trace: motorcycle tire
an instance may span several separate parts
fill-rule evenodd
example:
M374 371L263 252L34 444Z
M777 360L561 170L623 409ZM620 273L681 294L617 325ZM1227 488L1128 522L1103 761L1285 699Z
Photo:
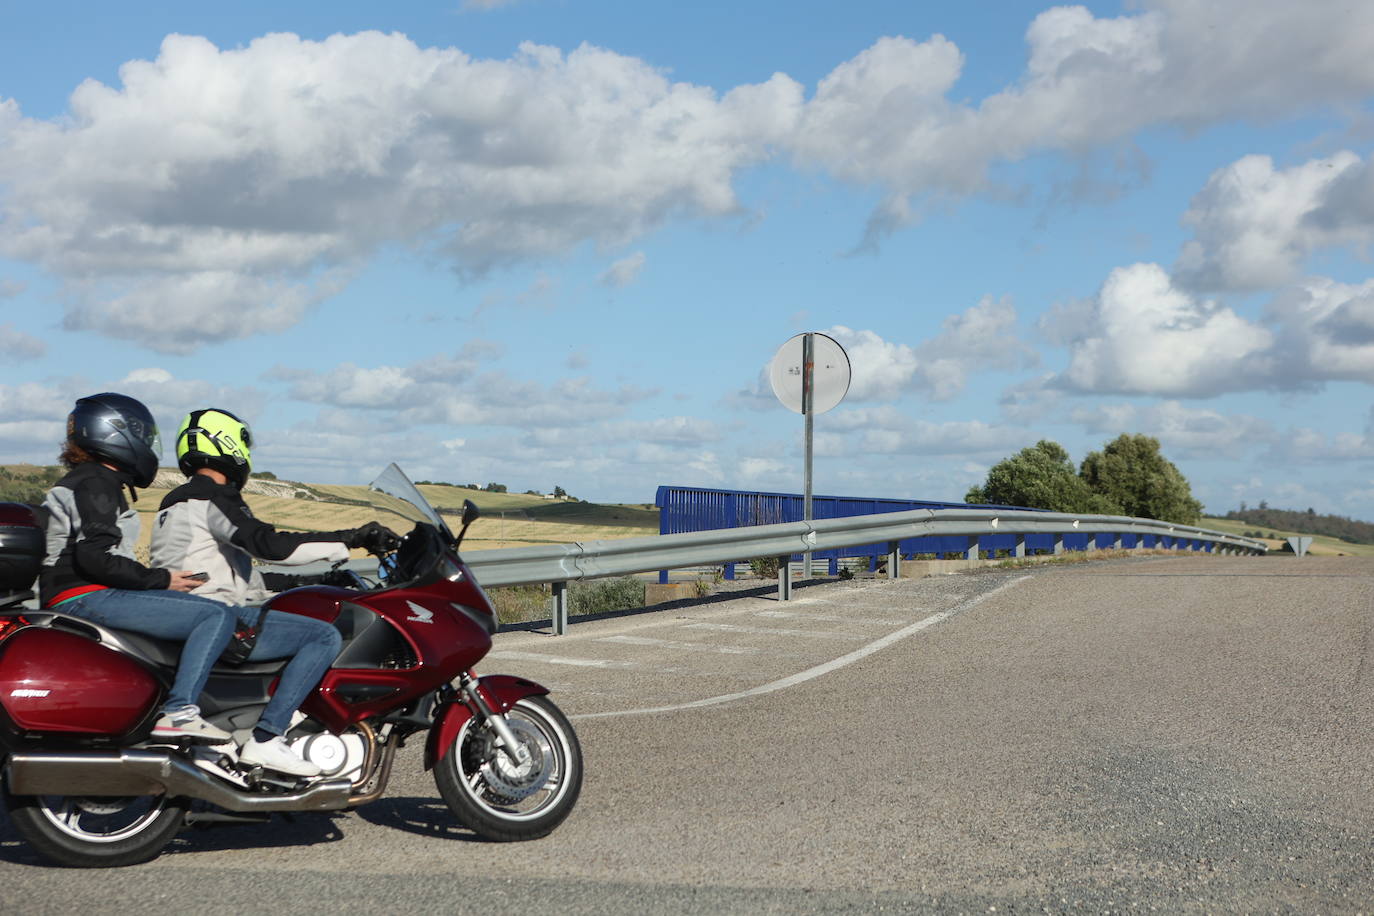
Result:
M530 840L548 835L570 814L580 793L582 778L582 752L571 725L555 704L541 695L522 698L507 712L507 722L530 754L530 761L517 767L498 746L491 730L478 716L469 719L435 769L435 782L447 806L463 824L483 838L501 842Z
M116 867L146 862L158 856L185 823L185 799L169 799L164 796L140 796L123 798L13 795L6 788L4 798L12 823L23 838L42 856L60 865L77 868Z

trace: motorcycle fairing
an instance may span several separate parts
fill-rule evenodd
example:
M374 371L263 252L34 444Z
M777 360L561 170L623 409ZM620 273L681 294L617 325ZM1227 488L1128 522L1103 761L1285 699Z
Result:
M464 725L473 716L473 711L461 698L443 705L437 712L426 742L424 768L429 771L445 756ZM478 689L495 712L503 714L511 709L519 700L529 696L549 694L549 689L535 682L508 675L495 674L478 678Z
M344 623L350 634L335 666L325 673L318 690L304 701L300 710L320 720L335 734L369 717L384 714L423 696L449 681L450 672L469 669L490 649L491 641L485 630L451 603L453 586L443 581L370 593L365 608L307 588L285 593L271 603L273 609L296 612L330 602L337 622ZM398 648L406 650L403 664L394 660L384 667L382 655L394 653ZM377 625L366 620L373 615L383 621L388 631L379 632ZM279 600L293 596L283 607Z

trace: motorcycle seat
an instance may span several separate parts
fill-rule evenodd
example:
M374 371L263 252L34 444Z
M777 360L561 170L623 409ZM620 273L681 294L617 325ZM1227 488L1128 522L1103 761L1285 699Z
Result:
M138 654L153 664L173 669L178 665L184 642L176 640L165 640L122 629L108 627L129 650ZM213 674L246 675L266 675L279 673L289 662L289 658L284 658L233 665L216 662L212 670Z

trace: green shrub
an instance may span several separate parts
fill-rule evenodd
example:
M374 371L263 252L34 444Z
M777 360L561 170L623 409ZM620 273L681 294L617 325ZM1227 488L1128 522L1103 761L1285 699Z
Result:
M643 581L627 577L571 583L568 596L570 616L576 616L643 607L645 590Z
M550 597L550 588L545 585L527 585L492 588L485 590L496 610L498 619L501 623L518 623L551 618Z
M756 576L762 578L777 578L779 570L779 560L776 556L750 559L749 564L752 573Z

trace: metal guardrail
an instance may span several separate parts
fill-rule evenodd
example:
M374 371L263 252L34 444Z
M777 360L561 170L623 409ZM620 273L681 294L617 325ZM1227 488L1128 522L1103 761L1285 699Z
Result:
M804 494L674 486L659 486L654 503L660 508L660 535L803 521L806 517ZM818 495L813 496L812 519L831 519L928 509L971 509L981 511L1045 511L1005 505L926 500ZM813 560L826 560L829 574L836 574L840 559L867 558L869 569L874 569L887 552L887 544L867 544L810 551ZM954 552L960 549L958 537L910 537L903 541L901 549L905 554ZM1010 549L1015 542L1011 535L995 535L996 543L982 542L983 549ZM1084 550L1088 535L1071 536L1065 547ZM734 563L726 563L725 579L733 579ZM1043 547L1053 540L1043 535L1034 546ZM658 581L667 582L667 570L662 570Z
M745 557L789 558L796 554L872 544L887 544L888 576L899 576L900 542L914 537L953 536L965 538L964 556L978 557L982 538L1014 536L1013 556L1026 556L1025 536L1054 534L1054 553L1062 553L1064 534L1113 534L1115 547L1160 547L1262 555L1268 548L1260 541L1195 527L1129 517L1060 514L1040 511L972 509L921 509L908 511L642 537L465 552L464 560L485 587L553 584L553 632L564 634L568 624L567 583L571 581L726 563ZM779 592L784 601L792 596L789 563L779 563ZM357 561L348 565L361 572L375 570L375 561Z
M922 536L961 536L967 538L965 556L977 556L979 537L1015 535L1014 556L1026 556L1025 534L1055 534L1055 553L1063 552L1063 534L1114 534L1114 546L1122 546L1129 535L1133 546L1157 546L1262 555L1267 549L1263 542L1211 530L1144 519L1109 516L1081 516L1025 510L923 509L910 511L644 537L468 552L463 558L486 587L553 583L553 632L567 632L566 584L570 581L730 562L743 557L788 557L800 553L871 544L888 544L888 574L896 577L901 558L897 546L902 540ZM785 561L779 571L780 598L790 598L790 571Z

